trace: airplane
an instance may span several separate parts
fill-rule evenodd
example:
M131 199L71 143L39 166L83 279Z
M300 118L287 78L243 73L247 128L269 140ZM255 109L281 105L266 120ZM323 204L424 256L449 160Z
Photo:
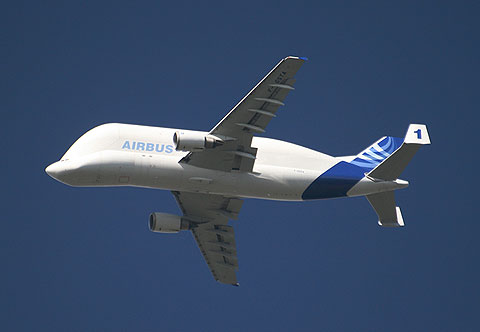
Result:
M284 201L303 201L344 197L365 196L378 216L378 224L382 226L405 226L401 211L395 202L394 191L407 187L409 182L398 178L420 146L431 144L426 124L410 124L404 138L384 136L356 155L335 157L302 146L279 140L256 136L263 133L270 121L278 115L277 110L282 106L288 93L294 90L295 74L307 59L302 57L289 56L281 60L210 132L115 123L103 124L88 131L73 144L59 161L53 163L45 169L46 173L60 182L74 187L131 186L171 190L183 215L155 212L150 214L148 224L151 231L161 233L177 233L184 230L191 232L215 280L224 284L238 285L237 278L238 263L234 227L228 221L237 218L245 198L251 198Z

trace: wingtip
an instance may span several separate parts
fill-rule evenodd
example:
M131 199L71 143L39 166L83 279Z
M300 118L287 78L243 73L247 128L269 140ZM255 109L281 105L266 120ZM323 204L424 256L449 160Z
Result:
M308 59L307 57L291 56L288 56L286 59L297 59L305 61L309 60Z

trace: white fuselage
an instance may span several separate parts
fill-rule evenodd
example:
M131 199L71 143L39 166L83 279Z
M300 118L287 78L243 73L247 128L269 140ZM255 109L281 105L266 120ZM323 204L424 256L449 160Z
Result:
M225 172L196 167L179 162L188 152L176 151L173 142L173 135L178 129L112 123L99 126L89 131L76 141L59 161L49 166L46 170L51 176L64 183L73 186L133 186L155 188L177 191L198 192L240 197L299 201L307 188L320 176L335 165L349 158L336 158L295 144L273 139L258 137L253 137L252 146L258 149L252 172ZM406 182L376 182L364 177L348 191L348 197L395 189L406 186Z

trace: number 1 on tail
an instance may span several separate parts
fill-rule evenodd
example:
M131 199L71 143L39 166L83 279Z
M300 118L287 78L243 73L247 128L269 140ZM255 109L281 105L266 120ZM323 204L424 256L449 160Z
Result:
M421 129L417 129L417 130L413 132L417 134L417 138L420 139L421 139Z

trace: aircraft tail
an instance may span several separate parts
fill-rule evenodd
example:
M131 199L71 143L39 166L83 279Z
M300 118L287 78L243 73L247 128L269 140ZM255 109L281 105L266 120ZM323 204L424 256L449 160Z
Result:
M404 140L401 146L390 155L367 174L370 178L380 179L388 181L392 181L398 178L420 147L422 145L426 145L430 144L429 135L425 124L411 124L408 129Z
M396 181L403 171L421 146L430 144L429 135L425 124L410 124L404 139L392 137L385 137L376 142L358 155L351 163L365 169L366 171L365 176L375 181ZM399 207L395 205L394 191L388 191L379 193L367 195L367 199L379 217L379 225L386 226L404 226L403 218Z
M426 126L422 124L410 124L404 139L390 136L383 137L356 156L350 163L364 169L367 176L375 179L379 179L387 181L392 181L398 178L421 145L431 144Z

